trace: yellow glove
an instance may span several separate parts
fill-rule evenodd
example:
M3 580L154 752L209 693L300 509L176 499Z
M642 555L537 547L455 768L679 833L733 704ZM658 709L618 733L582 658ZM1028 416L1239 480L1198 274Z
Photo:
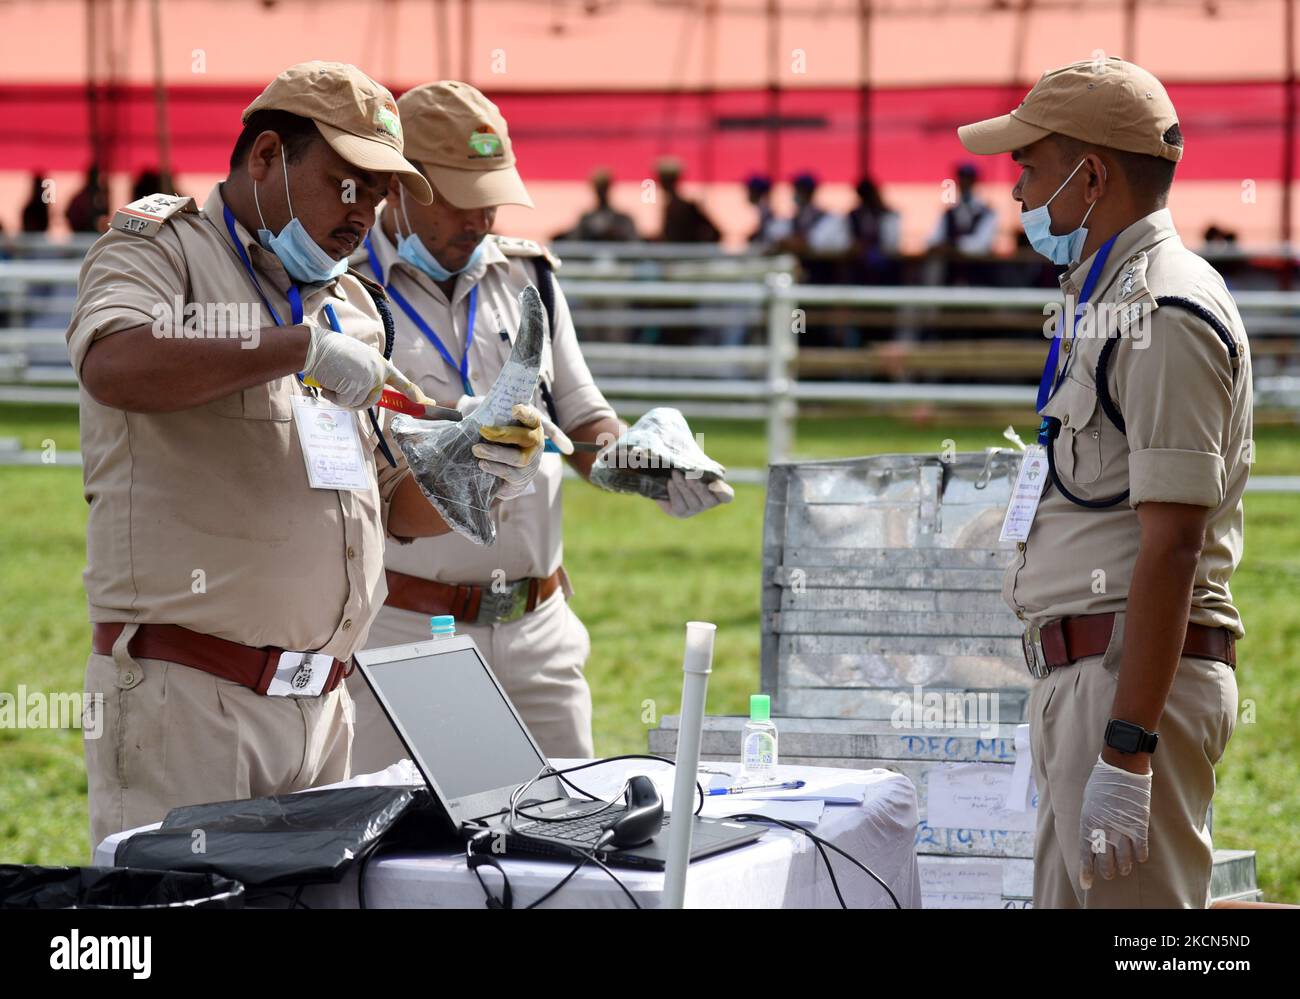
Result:
M480 428L481 437L494 444L507 445L518 450L513 455L503 449L478 445L473 452L480 458L498 461L518 467L529 465L545 445L547 430L544 424L549 423L534 406L517 403L512 409L512 417L522 425L486 426ZM567 437L552 426L551 435L563 453L572 453L572 446Z

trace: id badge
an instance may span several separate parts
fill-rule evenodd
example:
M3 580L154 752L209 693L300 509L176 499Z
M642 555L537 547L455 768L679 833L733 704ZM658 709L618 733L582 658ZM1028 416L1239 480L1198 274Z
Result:
M309 395L299 395L292 398L296 428L311 488L339 490L369 490L371 486L369 461L362 448L355 413Z
M1028 537L1048 475L1048 464L1046 450L1042 445L1035 444L1026 447L1020 469L1014 484L1010 501L1006 511L999 541L1025 542Z

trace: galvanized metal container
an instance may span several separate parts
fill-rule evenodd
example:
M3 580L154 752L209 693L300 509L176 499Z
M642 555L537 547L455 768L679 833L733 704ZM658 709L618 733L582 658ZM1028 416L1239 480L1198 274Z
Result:
M763 690L774 695L776 712L786 716L890 718L893 691L918 685L937 690L1000 691L1006 723L1021 720L1029 680L1020 652L1020 623L1000 598L1003 573L1015 546L997 542L1019 455L1001 451L940 455L888 455L842 460L775 464L770 468L764 525L761 672Z

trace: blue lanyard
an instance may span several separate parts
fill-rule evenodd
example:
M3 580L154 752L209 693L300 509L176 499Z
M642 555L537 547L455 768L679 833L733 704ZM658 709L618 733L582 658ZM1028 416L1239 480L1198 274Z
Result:
M283 322L265 294L258 280L250 259L237 234L233 215L228 206L223 206L225 222L233 245L249 277L262 300L271 314L277 326L284 326ZM292 325L298 325L303 322L304 312L301 294L296 284L291 282L286 296L290 306ZM334 332L343 333L332 304L327 303L324 308L330 327ZM300 372L296 376L301 384L304 378Z
M1068 372L1069 361L1056 373L1062 337L1058 328L1057 334L1053 337L1037 394L1036 411L1040 412L1057 390ZM1069 336L1073 340L1076 325L1101 275L1118 233L1105 242L1099 249L1082 286L1080 299L1071 317ZM1048 422L1046 418L1041 421L1038 435L1039 443L1045 445L1049 443Z
M234 216L228 206L223 206L225 223L235 250L254 286L277 326L283 326L283 322L265 294L258 280L247 253L236 233ZM296 284L291 283L286 296L290 304L292 325L302 324L304 315L301 296Z
M423 319L411 303L386 280L368 234L365 243L372 271L388 293L439 353L447 365L458 372L465 394L472 397L474 393L468 374L468 360L473 341L477 304L477 285L472 287L468 296L468 321L465 350L458 364L438 335Z

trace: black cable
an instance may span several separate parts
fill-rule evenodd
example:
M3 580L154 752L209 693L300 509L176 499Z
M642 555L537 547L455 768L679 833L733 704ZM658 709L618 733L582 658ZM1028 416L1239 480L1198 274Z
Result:
M572 868L564 878L539 898L525 907L525 909L533 909L539 906L554 895L584 866L593 858L589 855L583 854L577 864Z
M549 776L555 776L579 794L593 801L601 801L598 797L582 789L567 778L565 774L619 760L642 759L653 760L666 763L676 767L676 761L668 758L652 754L622 754L558 770L547 764L532 780L516 789L512 794L511 824L515 815L522 815L526 818L537 821L563 822L572 820L575 816L564 818L551 818L529 814L518 809L518 798L542 778ZM693 814L698 816L701 812L705 801L704 790L697 779L696 784L698 802ZM586 814L594 814L605 809L599 809Z
M653 754L622 754L557 770L548 763L528 782L515 788L511 795L506 827L507 834L513 833L516 815L538 822L567 822L604 811L618 803L618 798L605 803L603 807L577 816L551 817L532 814L520 808L519 799L536 783L546 777L557 777L577 793L593 801L601 801L598 797L579 787L563 775L610 762L631 759L645 759L668 763L676 768L676 761ZM603 869L638 909L643 908L630 890L594 853L573 850L582 860L539 899L524 908L533 908L556 894L588 862L594 863ZM467 863L475 873L485 894L489 907L506 908L511 907L491 894L472 860L475 843L497 831L489 827L480 827L480 831L467 842ZM504 886L503 896L509 898L511 893L508 877L503 869L494 862L490 862L502 875ZM701 813L705 799L703 789L697 779L696 788L699 800L694 815Z
M793 831L801 832L816 843L819 849L823 845L844 857L875 880L888 894L896 909L902 908L895 894L883 880L871 870L836 845L819 837L795 823L768 815L741 813L726 817L738 821L767 822L775 823ZM839 890L833 870L827 859L827 868L843 909L847 907Z
M635 908L639 910L643 908L628 888L605 863L600 860L593 854L590 854L590 860L606 872L609 876L632 902Z

